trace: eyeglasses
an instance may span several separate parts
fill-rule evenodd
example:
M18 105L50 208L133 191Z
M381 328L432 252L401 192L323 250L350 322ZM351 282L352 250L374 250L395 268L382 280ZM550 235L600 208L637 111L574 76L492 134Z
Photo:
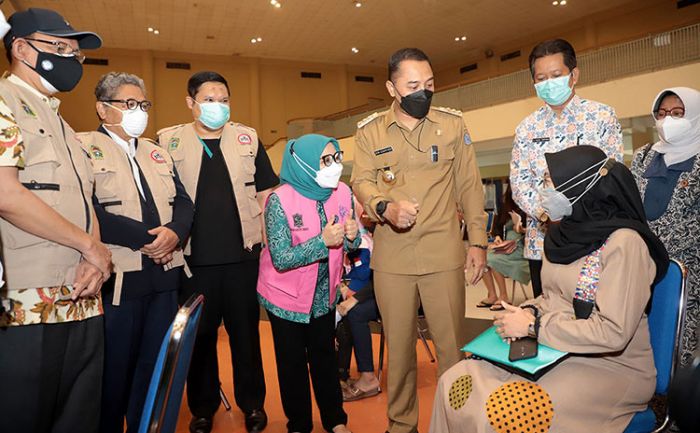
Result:
M342 163L343 159L344 152L342 151L338 151L333 154L329 154L323 155L320 158L320 159L326 167L330 167L334 161L339 164Z
M654 117L658 120L663 119L669 115L673 118L683 118L685 113L684 108L680 107L674 107L669 110L661 109L661 108L654 112Z
M110 100L103 100L100 102L116 103L120 103L125 104L128 110L134 110L138 108L147 113L152 107L152 102L147 100L140 101L130 98L131 99L121 100L112 99Z
M85 59L85 55L83 55L80 49L74 49L68 44L64 42L60 41L52 41L40 39L28 38L22 38L28 41L38 42L53 45L56 50L56 54L64 57L68 57L73 56L81 63L83 63Z

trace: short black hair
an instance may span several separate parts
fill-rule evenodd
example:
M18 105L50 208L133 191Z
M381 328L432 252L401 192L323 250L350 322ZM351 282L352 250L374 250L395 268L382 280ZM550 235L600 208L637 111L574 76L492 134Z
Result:
M532 76L534 77L534 65L536 60L543 57L560 53L563 55L563 59L566 66L571 72L577 65L576 54L572 45L567 41L563 39L555 39L542 42L536 45L532 50L529 56L529 65Z
M230 97L230 90L228 84L226 80L223 76L218 73L211 71L202 71L196 73L189 78L187 85L188 93L190 97L194 99L197 93L202 85L207 82L218 82L224 84Z
M406 60L425 61L432 67L432 65L427 55L421 50L417 48L403 48L393 53L389 59L388 66L388 80L393 82L392 78L398 70L400 66L400 63Z

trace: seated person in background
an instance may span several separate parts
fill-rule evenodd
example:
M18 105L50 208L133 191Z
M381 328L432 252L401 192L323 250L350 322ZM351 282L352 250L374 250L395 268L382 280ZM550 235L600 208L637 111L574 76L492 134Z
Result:
M346 264L346 278L349 282L340 286L343 301L338 305L338 311L344 318L339 325L338 337L341 380L346 381L340 385L343 389L343 399L347 402L374 396L381 392L379 380L374 372L372 344L369 322L378 320L378 309L374 295L374 290L370 265L370 259L373 244L371 234L367 229L361 226L360 231L362 239L358 250L348 253ZM360 378L356 379L349 379L350 352L353 346ZM362 215L361 208L356 200L356 206L360 207L358 215ZM344 351L347 356L341 356Z
M655 389L655 370L646 313L651 294L651 285L662 278L668 267L668 256L663 245L646 223L643 205L631 173L623 164L608 158L602 150L593 146L581 145L545 155L553 185L542 190L544 207L550 218L561 214L560 223L551 223L544 242L543 294L519 307L503 304L507 311L497 314L494 323L501 337L509 341L530 335L540 343L571 354L534 383L483 360L465 359L443 374L438 382L430 429L432 433L472 433L518 431L561 433L619 433L624 431L634 413L645 409Z
M525 215L523 211L513 201L511 188L509 184L504 195L502 207L494 222L491 233L495 238L493 243L489 245L489 250L487 254L487 271L484 275L484 282L488 291L487 297L478 304L477 308L488 308L492 311L504 310L501 301L509 303L506 286L505 277L510 278L526 286L530 281L530 273L528 261L523 256L524 249L523 238L525 231L522 225ZM500 296L496 295L494 280L498 286Z

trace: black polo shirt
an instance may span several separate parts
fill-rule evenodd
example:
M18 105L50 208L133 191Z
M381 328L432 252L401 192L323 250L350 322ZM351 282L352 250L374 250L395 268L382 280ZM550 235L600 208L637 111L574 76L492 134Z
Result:
M203 140L212 152L212 158L202 149L203 153L195 203L195 214L191 234L191 255L188 261L190 265L199 266L227 264L259 259L261 245L257 243L251 251L244 249L240 217L232 184L220 146L221 139L208 139ZM280 182L273 170L268 156L260 140L255 161L256 172L254 177L257 191L262 191L275 186Z

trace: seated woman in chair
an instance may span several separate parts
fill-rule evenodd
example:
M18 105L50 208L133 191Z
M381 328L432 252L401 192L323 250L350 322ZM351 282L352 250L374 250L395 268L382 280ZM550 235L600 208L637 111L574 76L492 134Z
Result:
M373 244L371 232L365 228L365 223L372 223L360 217L360 225L361 243L358 249L347 254L346 265L346 274L347 284L343 284L340 288L343 300L339 303L337 308L340 315L344 317L338 326L338 333L339 369L344 402L348 402L374 396L381 392L379 381L374 371L372 344L369 322L378 320L379 314L374 294L370 261ZM349 378L350 356L353 346L358 370L360 376L356 379ZM355 203L357 215L364 215L361 205L356 199Z
M511 188L509 184L503 198L503 203L494 223L491 232L495 239L493 243L489 245L489 250L487 256L487 271L484 275L483 279L488 291L487 297L477 304L477 308L489 308L493 311L504 310L501 301L509 303L507 291L505 278L509 278L521 284L526 285L530 283L530 272L528 262L523 255L524 248L523 239L524 229L522 224L525 214L513 200ZM500 295L496 294L494 279L498 287Z
M631 174L623 164L610 160L599 148L581 145L545 155L552 184L543 190L543 206L552 221L545 238L543 268L543 294L519 307L503 304L507 311L497 314L494 324L503 340L510 341L530 335L540 343L561 351L570 352L569 356L533 383L483 360L467 359L457 364L441 376L436 391L430 433L530 432L571 433L622 433L636 411L645 410L655 388L655 372L646 313L652 285L663 277L668 267L668 256L661 242L651 231L646 222L642 202Z

